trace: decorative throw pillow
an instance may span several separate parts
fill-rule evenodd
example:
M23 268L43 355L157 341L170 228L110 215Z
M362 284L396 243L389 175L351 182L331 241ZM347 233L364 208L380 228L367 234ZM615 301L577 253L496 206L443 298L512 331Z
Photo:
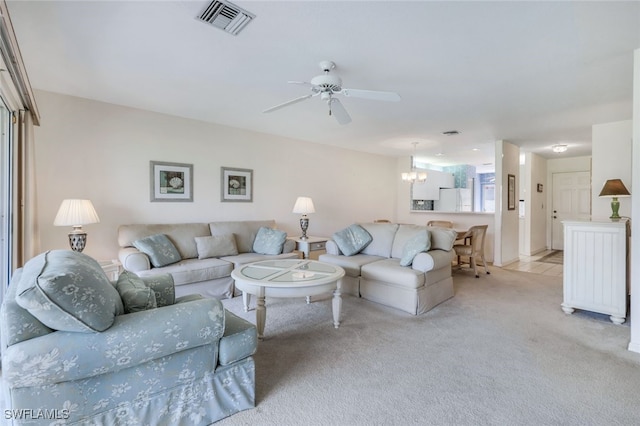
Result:
M408 266L412 264L413 260L418 253L424 252L429 250L431 244L428 230L423 231L419 232L408 240L405 244L403 250L402 257L400 261L400 266Z
M371 243L372 237L363 227L357 224L353 224L348 227L333 234L332 238L336 243L341 252L346 256L351 256L358 253Z
M226 235L198 237L195 237L198 255L198 259L202 259L225 256L238 255L238 250L236 244L235 238L233 234L224 234Z
M149 257L151 262L154 267L160 267L175 263L181 260L181 256L175 246L165 234L157 234L137 240L132 243L136 249L144 253Z
M18 304L51 329L64 331L83 332L98 332L106 330L113 324L116 315L121 315L124 311L121 299L116 289L109 281L97 261L81 253L69 250L53 250L41 254L28 261L24 266L16 291L16 300Z
M128 271L124 271L120 275L116 284L116 288L123 302L125 313L129 313L153 309L157 307L156 301L155 292L144 283L138 276L133 273Z
M253 244L253 251L256 253L268 255L277 255L282 253L283 247L287 236L286 232L266 227L261 227L258 231Z
M431 249L436 249L448 251L451 251L457 237L457 232L453 229L433 227L434 228L430 228L431 240Z

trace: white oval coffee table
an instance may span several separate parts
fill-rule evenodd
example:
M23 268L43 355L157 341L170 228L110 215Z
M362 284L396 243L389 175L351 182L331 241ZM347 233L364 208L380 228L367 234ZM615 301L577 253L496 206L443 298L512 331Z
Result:
M256 325L259 338L263 338L266 316L265 297L286 298L306 297L309 304L311 296L333 292L332 309L335 329L339 327L342 301L341 296L341 278L346 274L341 267L317 261L289 259L256 262L240 266L233 270L231 274L237 288L243 291L244 310L248 310L251 295L255 295L257 299L256 316Z

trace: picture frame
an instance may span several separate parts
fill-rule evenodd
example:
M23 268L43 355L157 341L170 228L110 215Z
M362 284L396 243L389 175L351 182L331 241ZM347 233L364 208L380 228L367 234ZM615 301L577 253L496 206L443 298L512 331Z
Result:
M537 186L537 191L538 193L542 193L543 191L543 184L538 183Z
M181 163L154 161L150 161L150 202L193 202L193 165Z
M507 202L507 209L510 210L515 210L516 207L515 202L516 183L515 176L516 175L508 174L508 184L507 189L508 189L507 193L508 197Z
M253 170L249 169L228 167L221 167L221 202L253 202Z

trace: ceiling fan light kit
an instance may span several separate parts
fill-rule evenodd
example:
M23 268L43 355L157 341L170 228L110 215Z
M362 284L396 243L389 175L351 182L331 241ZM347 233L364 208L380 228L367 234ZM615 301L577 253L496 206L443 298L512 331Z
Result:
M401 99L398 93L357 89L350 89L342 88L342 80L339 76L329 73L337 67L333 61L321 61L319 65L324 74L313 77L310 82L290 81L287 83L309 86L312 93L304 96L299 97L264 110L263 113L268 113L319 95L321 100L327 103L329 110L329 115L335 117L339 124L348 124L352 119L340 101L335 95L343 95L346 97L353 97L372 100L389 101L398 101Z

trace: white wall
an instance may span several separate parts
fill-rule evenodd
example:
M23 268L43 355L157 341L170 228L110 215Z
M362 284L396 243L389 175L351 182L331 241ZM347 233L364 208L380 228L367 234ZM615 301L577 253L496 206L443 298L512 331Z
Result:
M628 348L629 350L640 353L640 292L636 289L640 289L640 250L636 248L640 247L640 231L637 224L640 223L640 197L636 196L634 198L631 189L632 195L631 245L630 264L631 273L630 284L631 297L630 304L630 342ZM632 145L633 149L632 164L632 181L636 188L640 188L640 49L634 50L633 91L633 96Z
M528 255L533 255L546 249L547 208L546 193L551 188L547 184L547 161L538 155L531 153L525 153L524 175L520 179L525 182L524 189L525 208L524 229L523 236L525 240L521 245L523 254ZM543 185L542 192L537 191L538 183Z
M632 120L626 120L612 123L599 124L592 126L592 156L594 160L592 170L592 220L607 219L611 216L611 198L600 198L599 194L607 179L621 179L631 194L633 194L631 178L632 148ZM631 198L619 198L620 204L619 215L629 217L631 213Z
M496 141L495 163L496 167L496 195L501 194L496 200L494 262L497 266L504 266L519 260L519 214L518 207L520 158L520 150L517 146L505 141ZM515 210L508 210L508 174L514 175L516 180L515 185Z
M329 236L334 232L357 221L370 221L379 217L393 217L396 210L396 159L277 137L269 135L41 91L37 91L36 96L43 122L35 131L38 204L38 218L42 250L68 248L67 227L54 227L52 223L61 201L66 198L87 198L92 200L101 220L100 224L85 225L88 236L86 253L98 259L111 259L117 256L117 226L129 223L169 223L226 220L275 219L279 227L292 235L300 235L299 216L291 212L297 195L312 196L317 213L310 215L309 235ZM194 203L150 202L149 164L151 160L194 164ZM250 203L220 203L220 169L221 165L254 170L254 201Z

